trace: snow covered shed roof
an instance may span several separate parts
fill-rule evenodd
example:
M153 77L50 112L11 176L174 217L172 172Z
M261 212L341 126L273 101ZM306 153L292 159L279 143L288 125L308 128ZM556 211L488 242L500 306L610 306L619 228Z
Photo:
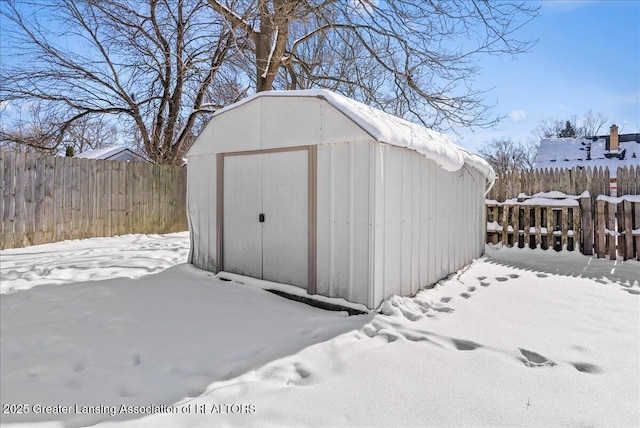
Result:
M640 141L620 141L618 150L613 153L607 149L605 137L594 140L590 138L556 138L554 139L542 139L537 153L535 165L537 169L552 168L565 168L608 167L612 178L616 177L617 167L634 166L640 166Z
M88 150L76 155L77 158L97 159L104 160L130 160L142 162L147 162L147 160L142 156L125 146L110 146L110 147Z
M212 120L230 111L252 102L257 99L274 98L314 98L322 100L346 117L374 140L383 143L410 149L420 153L433 161L442 168L448 171L456 171L460 169L466 164L473 166L482 172L491 183L495 180L495 173L491 166L482 158L454 144L445 136L424 126L413 123L333 92L321 89L311 90L281 91L273 91L261 92L248 97L241 101L219 110L213 115ZM187 157L202 154L197 140L187 154ZM290 125L295 127L295 122Z

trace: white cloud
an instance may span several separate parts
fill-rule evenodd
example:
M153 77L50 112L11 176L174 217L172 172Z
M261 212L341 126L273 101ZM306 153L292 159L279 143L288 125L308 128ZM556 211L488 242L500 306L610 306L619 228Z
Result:
M513 123L523 122L526 118L526 114L524 110L520 109L521 110L515 110L511 111L509 115Z

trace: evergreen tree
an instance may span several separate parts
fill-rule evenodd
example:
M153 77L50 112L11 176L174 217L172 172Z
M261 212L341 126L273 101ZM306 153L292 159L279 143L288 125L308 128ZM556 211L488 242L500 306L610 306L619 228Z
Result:
M571 122L571 121L567 120L565 126L565 128L560 131L558 135L558 137L563 138L575 138L577 134L575 128Z

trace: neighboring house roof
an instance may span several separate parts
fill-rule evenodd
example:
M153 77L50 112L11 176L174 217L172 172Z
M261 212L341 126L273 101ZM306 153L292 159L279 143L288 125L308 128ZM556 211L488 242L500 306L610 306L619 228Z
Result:
M125 146L112 146L103 148L84 151L75 157L80 158L110 160L134 161L141 162L147 162L149 161L142 156Z
M620 135L619 151L613 153L607 148L608 144L605 138L598 138L594 141L590 138L568 138L542 139L539 147L535 165L537 169L552 168L608 167L612 178L616 176L617 167L634 166L640 166L640 139L629 141L623 141L624 136Z
M230 110L262 97L312 97L323 99L347 117L356 125L367 133L374 141L407 148L418 152L433 161L444 169L450 171L456 171L463 167L465 163L470 164L477 168L492 182L495 178L495 173L491 166L482 158L456 145L446 136L428 128L405 120L328 90L318 89L309 90L281 91L270 91L260 92L248 97L241 101L219 110L213 116L214 118Z

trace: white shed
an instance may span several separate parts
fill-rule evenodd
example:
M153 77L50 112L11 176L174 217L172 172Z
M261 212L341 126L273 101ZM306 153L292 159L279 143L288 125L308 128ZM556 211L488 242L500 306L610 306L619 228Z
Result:
M374 308L391 294L408 295L448 275L483 254L485 220L484 193L494 178L493 170L484 160L454 145L440 134L329 91L307 90L262 92L218 111L206 126L187 154L188 168L187 208L191 239L190 262L197 267L215 272L224 271L301 287L309 293L342 298Z

